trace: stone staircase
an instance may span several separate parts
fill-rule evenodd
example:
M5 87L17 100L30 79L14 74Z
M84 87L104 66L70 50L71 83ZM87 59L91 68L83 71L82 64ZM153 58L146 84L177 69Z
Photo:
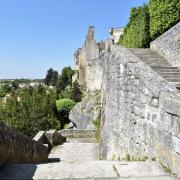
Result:
M169 82L174 84L178 87L180 87L180 69L179 71L178 67L174 67L166 61L167 60L154 51L150 49L133 49L129 48L129 49L132 53L143 61L147 64L162 77Z
M175 180L176 178L164 172L164 171L157 162L150 161L142 162L111 161L99 160L98 157L98 151L99 145L93 142L89 139L86 143L83 138L77 139L70 138L67 143L54 147L49 155L50 163L36 164L10 164L5 166L0 169L0 179L39 179L92 179L101 180L105 179L110 180L114 180L118 179L123 180L127 179L130 180Z

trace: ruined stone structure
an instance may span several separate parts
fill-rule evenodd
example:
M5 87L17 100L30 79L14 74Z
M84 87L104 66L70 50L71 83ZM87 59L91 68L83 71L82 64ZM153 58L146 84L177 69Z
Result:
M76 72L73 78L73 82L78 77L79 84L83 87L85 88L88 83L87 82L87 76L88 70L86 69L89 62L90 61L94 59L98 59L102 53L102 52L105 48L105 43L102 41L98 43L96 41L94 37L94 27L92 26L90 26L88 30L88 32L86 38L85 43L82 48L80 48L76 51L74 55L75 69Z
M123 34L124 30L124 28L109 28L109 32L111 36L112 42L113 40L113 44L116 44L119 40L120 36Z
M127 49L120 46L110 45L106 42L105 53L101 56L91 58L89 57L85 68L86 90L92 93L96 91L100 92L103 100L101 116L101 157L108 160L117 159L124 159L127 155L132 159L136 159L147 158L158 161L175 173L180 176L180 91L180 72L179 68L180 60L180 41L179 37L180 31L180 22L177 25L151 43L151 49ZM93 47L90 43L89 46L84 46L92 51ZM89 51L87 49L83 51ZM84 111L82 110L82 116Z

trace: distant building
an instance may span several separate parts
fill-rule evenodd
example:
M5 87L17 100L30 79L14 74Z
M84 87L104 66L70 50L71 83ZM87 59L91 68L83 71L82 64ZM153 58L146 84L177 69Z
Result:
M72 78L73 82L76 80L78 80L79 84L84 88L86 87L86 67L89 60L91 60L99 58L102 54L103 50L105 50L105 42L103 41L99 41L101 42L97 43L94 37L94 26L89 26L87 36L86 34L86 39L84 44L82 48L80 48L75 52L74 57L75 69L75 73Z
M109 32L111 36L112 42L113 40L113 44L116 44L119 40L120 36L123 34L124 30L124 28L109 28Z

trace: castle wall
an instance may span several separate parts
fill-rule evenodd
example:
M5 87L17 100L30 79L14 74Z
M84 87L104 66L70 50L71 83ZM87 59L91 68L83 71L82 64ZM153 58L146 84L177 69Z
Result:
M168 62L174 66L176 66L180 67L180 47L179 49L180 43L180 21L179 23L169 30L162 35L151 43L151 48L158 52L160 54L167 58Z
M180 113L178 109L180 106L180 96L178 92L143 62L124 48L117 46L111 46L111 53L107 53L104 57L103 62L103 87L102 92L104 95L104 106L102 120L102 127L101 135L102 139L101 144L101 154L104 159L112 160L115 159L123 159L129 154L132 160L140 160L145 158L146 156L161 162L165 165L171 168L172 171L180 175Z
M102 86L102 81L103 73L102 62L100 58L96 59L93 60L89 61L88 62L86 68L86 81L87 85L86 87L87 91L94 91L101 90Z

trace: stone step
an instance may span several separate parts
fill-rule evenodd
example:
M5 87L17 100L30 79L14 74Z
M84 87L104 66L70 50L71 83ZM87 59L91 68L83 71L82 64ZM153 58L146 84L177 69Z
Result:
M178 70L178 68L177 67L173 67L169 65L168 66L164 66L158 65L160 66L153 66L151 67L158 70L161 69L165 69Z
M173 73L180 73L180 70L176 69L155 69L152 67L151 66L152 69L159 73L165 72L163 73L170 73L168 72Z
M147 64L157 64L154 66L161 66L170 67L172 66L168 66L170 65L164 62L152 61L143 61Z
M140 180L175 180L176 178L164 172L164 171L157 162L131 162L109 161L88 161L84 162L69 163L63 162L56 163L36 164L13 164L2 167L0 171L0 179L30 179L75 179L117 179Z
M172 82L180 82L180 78L165 78L167 81Z
M50 154L49 153L49 158L56 158L56 157L60 158L61 161L70 162L83 161L96 160L99 158L98 154L99 148L99 144L95 143L88 143L76 142L72 142L70 143L65 143L62 145L53 147Z
M84 143L96 143L97 139L96 141L96 138L67 138L66 141L66 143L81 143L79 142Z
M171 76L172 74L172 76L176 75L180 76L180 72L159 72L159 74L163 76L164 75Z
M153 63L145 62L147 64L151 67L152 67L152 68L157 66L160 67L171 67L166 64L165 64L161 63L163 64L154 62Z
M164 78L171 79L180 79L180 75L160 75Z

